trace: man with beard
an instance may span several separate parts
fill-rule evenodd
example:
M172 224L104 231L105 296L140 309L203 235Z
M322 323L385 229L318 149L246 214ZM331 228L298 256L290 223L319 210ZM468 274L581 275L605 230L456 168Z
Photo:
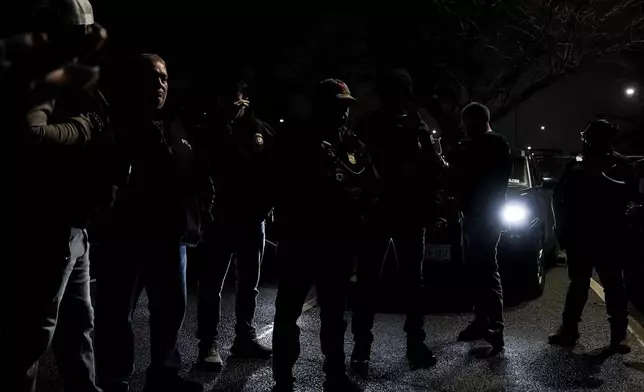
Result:
M351 367L360 374L366 375L373 340L374 306L373 299L376 293L380 272L391 238L394 242L404 291L403 296L407 318L404 328L407 335L407 357L413 367L428 367L436 363L436 358L424 342L426 336L423 326L423 309L416 304L422 294L422 263L424 251L424 226L434 223L437 201L438 179L443 169L443 162L436 152L431 140L431 133L413 105L413 86L409 73L403 69L395 69L384 77L380 86L380 93L383 105L380 110L368 116L357 125L356 132L364 137L384 186L383 192L372 218L366 229L360 250L357 278L358 286L358 297L353 316L352 329L355 343L351 359Z
M273 363L274 391L294 391L293 367L300 353L300 331L297 322L311 286L315 282L318 302L321 309L321 346L325 359L323 369L326 375L324 391L352 391L361 390L346 376L344 346L345 322L344 315L348 285L351 272L355 234L361 230L361 223L375 201L377 190L377 176L365 147L355 135L346 128L350 105L355 102L346 84L336 79L328 79L318 85L312 122L280 134L277 143L279 162L278 171L279 177L275 213L278 235L278 275L279 279L273 337L274 358Z
M199 286L198 314L199 364L207 370L219 371L223 367L218 344L218 330L221 314L221 293L233 256L235 256L237 277L235 312L237 321L235 327L236 337L230 353L240 358L269 358L273 351L258 342L253 322L265 239L265 219L273 207L270 189L274 185L270 179L274 176L273 163L273 131L267 124L256 118L250 109L244 82L224 83L219 94L218 106L202 147L206 152L217 195L213 213L215 221L206 230L206 253Z
M199 165L190 142L181 124L166 105L168 78L166 63L156 54L144 54L137 57L117 74L124 78L117 81L112 95L113 119L117 144L123 153L123 168L112 219L113 231L111 240L107 243L110 253L98 270L96 347L97 351L97 367L100 385L106 392L127 391L134 364L134 339L132 325L132 315L142 289L146 290L150 315L150 364L147 370L145 391L202 391L204 386L180 378L181 359L178 346L178 337L183 321L187 302L186 279L186 247L196 245L200 240L202 220L207 218L213 194L210 180L204 168Z
M484 339L492 345L491 356L496 354L504 348L503 328L503 294L496 253L497 246L503 227L498 215L506 200L507 188L512 166L509 146L502 136L492 131L490 124L490 113L488 108L476 102L468 105L463 109L461 116L463 127L466 133L466 139L461 142L459 153L453 163L458 176L458 183L462 185L459 200L463 217L463 228L465 240L464 258L470 298L474 303L475 320L457 336L460 341L472 341Z
M582 133L582 153L568 164L559 180L553 196L553 208L555 215L555 230L560 246L566 250L570 283L563 312L563 321L558 331L549 337L549 343L565 346L574 346L579 338L578 324L587 301L593 269L597 272L605 291L607 312L610 324L610 347L617 352L628 353L631 348L627 345L628 305L623 273L628 255L627 211L629 203L635 201L637 193L637 185L634 165L612 150L612 143L618 132L618 127L605 120L595 120Z
M17 180L7 188L13 190L15 199L9 205L13 210L4 216L13 216L15 220L6 222L17 234L11 248L21 250L19 259L6 264L5 276L18 284L3 284L3 318L0 344L3 360L0 375L3 390L35 392L39 360L52 344L65 391L99 391L95 384L94 355L91 338L94 320L90 294L88 224L97 208L111 196L111 182L99 173L93 155L95 145L103 139L106 119L75 104L77 98L90 96L98 77L98 68L78 61L96 51L106 39L106 32L95 24L91 5L85 0L62 0L40 3L35 13L34 30L22 36L22 50L15 52L14 63L3 76L0 95L3 124L14 142L10 147L15 149L11 177Z

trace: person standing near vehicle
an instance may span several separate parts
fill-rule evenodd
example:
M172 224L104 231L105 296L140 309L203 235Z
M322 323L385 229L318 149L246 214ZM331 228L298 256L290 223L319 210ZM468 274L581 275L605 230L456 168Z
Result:
M106 118L73 104L72 98L91 95L99 76L99 67L82 61L97 51L106 39L106 31L95 24L91 3L81 0L37 2L32 32L24 35L22 50L14 52L13 62L3 74L0 89L0 117L10 141L6 147L16 150L11 152L10 177L16 180L6 188L12 191L15 199L6 203L13 210L4 217L15 217L4 224L17 234L9 246L20 251L20 258L4 264L5 280L17 280L16 285L6 281L2 286L2 319L0 334L0 349L3 359L0 369L0 390L35 392L39 360L52 345L65 391L76 392L100 391L95 384L94 355L91 336L94 325L94 316L90 296L88 223L98 208L112 196L110 182L99 171L92 154L94 147L104 139Z
M562 248L566 250L570 283L563 312L563 321L558 331L549 337L549 343L565 346L574 346L580 337L578 327L588 296L593 269L597 271L605 291L607 311L611 329L610 348L625 354L631 350L626 343L628 323L627 298L623 274L628 255L627 210L629 203L635 201L637 189L634 165L612 150L612 142L618 132L618 127L605 120L595 120L582 133L582 153L567 165L555 189L553 197L553 209L555 216L555 233Z
M118 147L123 153L121 179L117 184L118 192L112 218L112 237L108 244L110 254L104 265L99 266L97 282L97 319L96 336L97 368L100 385L106 392L127 391L134 364L134 334L132 324L132 316L142 289L146 290L150 315L151 360L147 372L145 391L202 391L203 385L180 378L181 359L178 346L178 338L185 314L187 298L186 279L186 246L195 246L201 239L201 227L208 219L213 192L209 176L197 160L191 144L182 126L171 109L165 106L168 92L168 74L165 61L155 54L144 54L136 57L117 73L122 79L116 80L112 96L114 128Z
M279 134L277 143L279 162L278 170L279 176L275 212L278 235L278 287L273 337L273 376L276 383L273 391L294 391L293 368L300 352L298 319L312 284L316 285L318 302L321 309L321 346L325 359L323 369L326 375L324 391L357 391L361 390L346 375L344 347L346 297L351 272L355 235L361 228L361 223L377 198L377 175L364 145L346 126L350 107L355 101L346 85L338 79L328 79L319 83L314 107L314 115L310 124Z
M199 341L199 352L198 363L207 370L220 371L222 366L218 343L218 330L221 314L221 293L233 255L236 259L237 282L236 291L236 337L230 352L235 356L245 358L269 358L273 351L258 342L253 322L265 240L265 221L273 206L271 192L273 171L273 144L274 132L267 124L256 118L250 109L246 93L246 85L242 82L228 82L219 94L218 110L207 135L208 141L204 145L217 196L214 208L215 221L207 228L205 242L206 254L199 286L197 337Z
M474 311L475 317L468 327L459 334L458 339L464 341L486 340L492 347L492 354L499 352L504 346L503 293L496 253L497 246L503 227L499 215L505 203L508 184L512 166L510 148L502 136L492 131L490 124L490 112L484 105L474 102L464 108L461 115L462 123L467 137L462 143L453 165L462 188L459 190L465 240L464 259L471 299L474 303Z
M444 166L432 143L429 129L412 104L413 96L412 79L405 69L396 69L387 74L379 87L384 107L360 122L356 127L356 132L364 138L383 183L383 193L361 240L357 272L358 296L353 316L352 327L355 342L351 359L351 367L360 374L366 375L373 339L374 308L373 299L376 294L379 276L391 237L394 242L402 277L407 318L404 328L407 335L407 356L414 367L427 367L436 364L436 358L424 342L426 335L424 330L423 309L416 304L422 294L422 263L424 252L424 226L434 223L438 198L438 181Z

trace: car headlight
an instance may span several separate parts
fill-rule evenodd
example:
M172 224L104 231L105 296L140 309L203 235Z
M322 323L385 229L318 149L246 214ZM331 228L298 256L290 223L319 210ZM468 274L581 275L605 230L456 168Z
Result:
M528 209L524 205L518 204L506 204L503 209L501 217L504 223L514 225L523 223L527 220L529 213Z

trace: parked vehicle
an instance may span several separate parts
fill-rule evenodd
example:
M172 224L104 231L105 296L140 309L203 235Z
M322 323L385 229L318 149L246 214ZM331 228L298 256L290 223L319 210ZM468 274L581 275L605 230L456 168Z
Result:
M544 182L536 162L528 151L515 151L513 155L513 167L508 186L507 202L499 212L499 216L507 227L501 235L497 250L497 255L506 293L518 299L532 299L541 295L544 289L546 277L545 271L549 264L557 259L558 251L553 229L553 218L551 206L551 190L549 186L544 187ZM463 260L463 244L462 219L455 200L446 190L442 211L442 219L436 227L427 230L424 268L426 280L429 284L446 279L445 274L462 274Z

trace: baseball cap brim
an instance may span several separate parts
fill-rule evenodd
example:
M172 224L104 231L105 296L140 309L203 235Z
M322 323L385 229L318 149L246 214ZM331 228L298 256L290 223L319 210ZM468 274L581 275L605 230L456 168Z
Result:
M336 97L337 99L344 100L348 100L352 102L356 103L359 101L349 94L337 94Z

